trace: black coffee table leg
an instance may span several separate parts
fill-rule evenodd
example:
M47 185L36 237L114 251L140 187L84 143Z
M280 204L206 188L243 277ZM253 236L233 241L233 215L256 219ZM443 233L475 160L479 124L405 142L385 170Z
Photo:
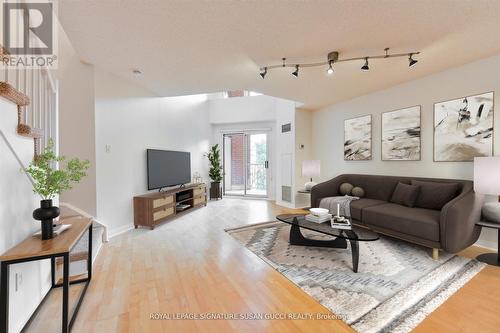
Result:
M353 271L356 273L358 272L359 254L359 242L354 239L358 237L357 236L352 230L346 230L344 231L350 238L350 240L349 240L351 248L352 254Z
M347 241L342 238L336 238L332 240L317 240L305 238L302 234L299 226L292 224L290 229L289 240L290 245L312 246L317 247L343 248L343 249L347 248Z

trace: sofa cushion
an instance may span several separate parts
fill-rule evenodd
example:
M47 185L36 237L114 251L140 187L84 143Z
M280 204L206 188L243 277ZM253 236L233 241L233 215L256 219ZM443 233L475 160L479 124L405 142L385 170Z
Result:
M366 179L364 186L365 193L367 198L375 199L378 200L389 201L391 197L398 182L390 179L385 179L387 178L381 176L377 177ZM362 186L362 184L355 184L355 186Z
M352 184L348 183L342 183L339 188L339 193L342 195L351 195L351 192L354 187Z
M431 182L415 180L412 180L412 184L420 187L419 193L415 205L416 207L430 209L441 210L443 206L457 196L457 194L459 187L459 183L451 183Z
M356 220L361 221L362 221L362 209L373 206L382 204L386 204L387 202L385 201L373 199L363 198L364 199L355 200L351 201L350 206L351 217Z
M419 186L415 185L411 185L402 183L398 183L390 201L397 204L403 205L409 207L414 207L419 191Z
M368 207L362 210L362 220L363 224L373 225L373 226L396 231L409 235L433 241L440 242L439 231L440 211L420 208L411 208L392 203Z

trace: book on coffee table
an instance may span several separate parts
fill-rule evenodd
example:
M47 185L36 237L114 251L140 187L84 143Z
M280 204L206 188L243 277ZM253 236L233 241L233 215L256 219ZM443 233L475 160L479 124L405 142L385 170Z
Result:
M316 223L323 223L331 220L332 216L332 214L327 214L319 216L311 214L309 214L305 216L305 219L308 221Z

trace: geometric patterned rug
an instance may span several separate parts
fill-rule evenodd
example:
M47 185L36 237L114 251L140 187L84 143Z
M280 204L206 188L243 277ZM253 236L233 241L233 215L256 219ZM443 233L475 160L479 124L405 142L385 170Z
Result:
M487 265L478 261L446 253L441 252L439 260L433 260L428 248L381 235L379 240L370 242L359 242L359 264L358 273L353 273L350 247L343 249L297 246L289 245L288 241L290 225L280 222L268 222L226 230L229 234L324 306L337 315L358 332L409 332L419 324L422 320ZM328 236L301 229L305 236L316 239L329 239Z

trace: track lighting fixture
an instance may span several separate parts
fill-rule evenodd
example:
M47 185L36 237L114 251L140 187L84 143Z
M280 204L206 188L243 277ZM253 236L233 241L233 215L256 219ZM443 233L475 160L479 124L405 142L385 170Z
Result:
M263 79L264 79L267 73L267 67L264 67L264 69L260 74L260 75L262 78Z
M360 69L364 71L369 71L369 59L385 59L399 57L408 57L410 67L414 65L419 62L412 57L421 53L419 52L410 52L394 54L389 54L389 48L384 48L384 54L380 55L367 56L361 57L355 57L351 58L339 59L339 52L335 51L329 53L326 62L308 63L297 64L293 65L286 63L286 58L282 58L282 64L278 65L271 65L261 68L261 77L264 78L268 70L274 69L282 67L295 67L295 71L291 74L298 78L299 68L306 67L328 66L327 71L328 74L334 74L333 64L340 62L354 61L365 60L364 64Z
M332 65L333 61L331 59L329 62L329 68L327 70L327 74L331 75L332 73L333 75L334 71Z
M415 65L418 61L414 59L413 58L413 53L410 53L409 56L409 67L411 67Z
M363 66L361 68L362 71L367 71L369 70L368 57L365 57L365 62Z

